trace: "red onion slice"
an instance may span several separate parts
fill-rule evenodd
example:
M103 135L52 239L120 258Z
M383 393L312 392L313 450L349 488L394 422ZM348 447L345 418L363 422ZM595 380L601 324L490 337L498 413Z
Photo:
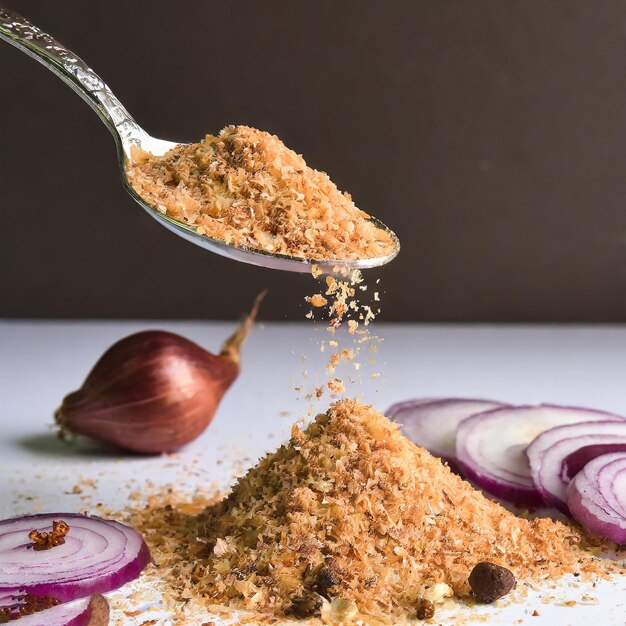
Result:
M89 602L90 598L83 598L72 602L59 605L43 611L20 618L16 621L16 625L23 626L87 626L90 617Z
M494 495L521 506L539 506L543 504L543 499L533 481L528 459L525 453L528 444L544 431L558 426L580 422L601 421L612 419L625 421L619 416L587 409L545 405L537 406L503 407L469 417L458 426L456 446L457 459L464 474L479 486Z
M48 595L64 602L116 589L138 576L151 559L147 546L137 531L130 527L115 521L66 513L54 513L0 521L0 594L15 592L26 592L38 595ZM63 544L47 550L34 551L28 535L31 530L50 531L53 520L63 520L71 527Z
M455 464L456 433L459 423L464 419L474 414L483 412L503 405L498 402L486 400L448 398L450 399L429 399L421 398L397 403L389 408L385 415L402 425L402 431L412 442L427 449L433 454L452 464Z
M23 626L106 626L108 622L108 604L101 595L97 598L91 597L83 598L59 605L31 614L20 617L16 614L8 623ZM0 607L7 606L20 606L19 598L14 597L12 602L6 597L0 599Z
M538 489L545 501L565 513L569 512L567 503L566 488L572 477L572 472L579 468L583 462L590 463L593 455L598 456L608 453L626 449L626 420L621 419L616 421L600 421L568 425L552 429L537 437L527 449L527 453L533 478Z
M567 487L567 503L573 517L584 527L619 544L626 544L626 453L622 452L602 455L589 462L574 478Z
M626 518L626 452L604 455L606 463L598 475L598 485L601 492L611 508L624 518Z
M615 443L603 443L588 445L580 448L570 454L564 459L561 469L561 474L564 480L569 483L587 464L599 456L614 452L626 452L626 441Z

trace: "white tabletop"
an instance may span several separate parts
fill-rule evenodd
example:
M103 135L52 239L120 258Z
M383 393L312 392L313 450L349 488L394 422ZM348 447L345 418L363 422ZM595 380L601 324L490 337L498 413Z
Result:
M330 338L321 324L257 324L243 352L241 376L226 396L210 428L174 461L106 453L88 442L69 448L54 438L51 415L65 394L77 388L94 362L112 342L132 332L155 327L178 332L215 352L235 325L231 323L169 322L16 322L0 321L0 429L0 517L33 512L77 509L76 497L68 492L78 476L100 475L95 499L113 506L123 506L128 494L120 488L132 473L136 480L178 481L182 489L193 489L193 479L183 470L192 459L201 463L205 477L227 487L234 472L252 464L263 452L275 448L284 438L292 422L306 414L309 402L298 398L294 386L309 388L325 379L322 373L329 353L320 353L319 342ZM379 325L374 325L371 332L384 338L375 365L361 367L361 382L348 387L347 394L358 395L382 411L394 401L419 396L453 396L489 398L516 403L546 402L588 406L626 414L626 327L538 326ZM546 593L536 592L540 617L529 617L534 605L525 602L500 608L480 609L490 616L489 624L511 624L521 618L524 623L584 625L592 619L607 626L626 624L626 580L617 580L610 584L601 584L588 595L600 599L567 607L561 600L544 604ZM562 600L580 598L587 590L564 585ZM317 407L322 411L329 402L324 396Z

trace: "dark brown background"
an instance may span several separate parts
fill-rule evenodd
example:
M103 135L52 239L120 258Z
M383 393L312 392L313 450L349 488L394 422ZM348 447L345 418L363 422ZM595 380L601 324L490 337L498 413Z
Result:
M254 2L83 0L49 2L9 0L6 5L20 11L76 51L101 74L142 125L152 134L175 140L195 140L230 123L245 123L273 132L352 193L358 205L380 217L398 233L404 247L398 259L374 276L383 278L385 320L486 321L626 321L626 2L617 1L495 0L317 1L269 0ZM229 262L174 237L135 206L118 182L113 143L92 110L44 68L6 44L0 44L2 196L0 297L4 317L227 318L238 316L262 286L272 289L263 317L302 319L301 297L312 290L311 279Z

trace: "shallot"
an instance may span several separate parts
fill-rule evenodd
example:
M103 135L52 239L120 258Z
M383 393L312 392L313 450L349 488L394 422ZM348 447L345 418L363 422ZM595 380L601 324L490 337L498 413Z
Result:
M240 348L251 328L264 293L257 298L252 310L238 329L224 344L219 355L214 355L195 343L177 334L161 331L147 331L131 335L119 341L109 348L94 366L80 389L66 396L55 415L62 437L69 433L84 435L139 453L160 453L173 451L197 438L210 423L223 396L238 376L240 369Z

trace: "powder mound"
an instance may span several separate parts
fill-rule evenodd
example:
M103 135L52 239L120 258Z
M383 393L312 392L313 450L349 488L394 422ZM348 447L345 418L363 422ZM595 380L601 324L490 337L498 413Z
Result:
M554 579L569 571L593 571L594 559L580 549L581 538L574 529L549 519L523 520L489 500L423 449L415 446L384 415L353 401L341 400L302 431L295 425L289 442L263 459L238 482L229 497L204 512L201 539L207 546L203 580L204 591L216 601L259 611L297 615L304 605L323 614L330 600L355 609L371 623L399 623L396 618L413 616L426 588L437 583L448 583L457 595L469 594L468 575L477 563L485 560L511 569L518 579Z
M386 256L396 251L396 243L389 234L369 220L369 216L355 206L349 194L341 193L326 174L308 167L302 157L286 147L276 136L245 126L228 126L216 136L207 135L201 143L180 144L162 156L156 156L137 148L133 148L132 161L127 172L129 181L136 192L159 210L176 220L194 227L198 233L223 240L230 244L320 261L345 260Z

